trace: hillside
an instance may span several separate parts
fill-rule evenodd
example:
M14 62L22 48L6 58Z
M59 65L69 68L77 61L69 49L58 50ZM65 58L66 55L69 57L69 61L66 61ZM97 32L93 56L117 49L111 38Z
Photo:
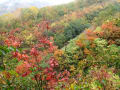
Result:
M76 0L70 3L61 5L50 6L39 8L35 7L39 2L35 2L31 4L26 1L22 1L12 0L11 9L7 11L9 11L13 9L16 10L11 13L7 13L0 16L0 90L119 90L120 88L120 3L116 0ZM25 4L25 8L20 8L18 7ZM33 7L26 8L28 4ZM4 11L2 8L3 4L0 9ZM46 4L48 3L42 2Z

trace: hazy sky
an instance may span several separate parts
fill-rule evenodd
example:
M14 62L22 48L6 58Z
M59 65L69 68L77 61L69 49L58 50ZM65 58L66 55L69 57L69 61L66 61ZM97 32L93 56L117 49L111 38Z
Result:
M69 3L67 2L75 1L73 0L42 0L40 1L52 2L56 4Z
M27 3L27 2L35 2L35 1L47 2L47 3L51 3L51 4L62 4L62 3L67 3L75 0L18 0L19 2ZM12 0L0 0L0 3L5 3L6 1L8 2L8 1L12 1ZM14 0L13 1L14 1ZM16 1L16 0L15 0Z
M2 14L10 12L16 10L18 8L25 8L33 6L40 8L42 7L56 5L68 3L73 1L75 0L0 0L0 15L2 12Z

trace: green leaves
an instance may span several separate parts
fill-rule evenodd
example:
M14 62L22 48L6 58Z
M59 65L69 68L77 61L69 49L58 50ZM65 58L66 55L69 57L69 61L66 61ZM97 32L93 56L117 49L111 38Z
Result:
M15 51L16 49L12 47L2 46L0 46L0 56L4 56L11 51Z
M0 46L0 57L4 56L8 53L12 52L13 51L21 51L21 49L17 49L11 46L11 47L4 46Z
M8 72L12 75L17 76L19 75L15 72L17 71L11 70Z
M2 66L0 66L0 71L2 71L6 69Z
M93 42L99 47L103 47L107 46L107 41L103 39L99 38L98 38Z
M5 55L5 51L1 50L0 51L0 56L3 55Z
M76 19L78 20L71 21L67 27L65 27L65 29L64 33L67 40L69 40L75 37L85 30L86 28L90 27L90 25L85 18L80 18L82 19Z
M9 53L8 47L4 46L0 46L0 56L4 56L8 51Z

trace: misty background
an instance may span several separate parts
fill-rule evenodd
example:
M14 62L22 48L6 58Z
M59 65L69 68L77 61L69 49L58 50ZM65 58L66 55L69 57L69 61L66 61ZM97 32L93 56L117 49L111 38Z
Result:
M56 5L68 3L73 1L75 0L0 0L0 15L3 14L14 11L19 8L27 8L33 6L38 7L36 8L41 8L42 7Z

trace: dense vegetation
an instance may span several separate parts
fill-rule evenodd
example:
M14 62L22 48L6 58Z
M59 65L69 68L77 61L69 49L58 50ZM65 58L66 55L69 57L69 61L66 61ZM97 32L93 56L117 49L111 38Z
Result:
M0 89L3 90L119 90L120 88L120 3L116 1L110 0L76 0L76 2L69 3L69 4L50 7L45 7L39 9L35 7L27 8L22 8L15 11L15 12L0 16Z

